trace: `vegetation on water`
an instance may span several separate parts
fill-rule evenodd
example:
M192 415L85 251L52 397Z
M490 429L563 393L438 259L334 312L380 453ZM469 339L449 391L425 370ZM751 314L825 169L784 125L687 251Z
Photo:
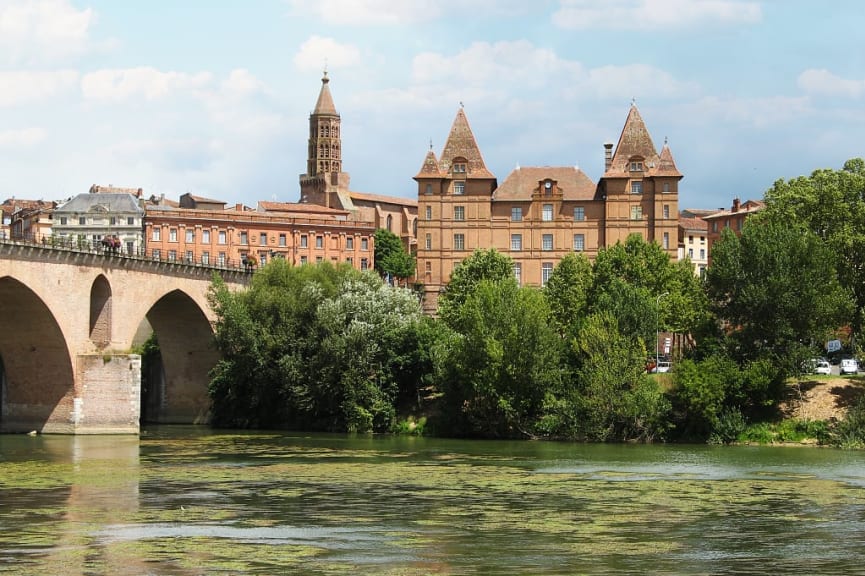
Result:
M211 391L216 426L370 432L426 433L467 437L557 438L590 441L796 441L806 437L846 446L863 445L865 409L855 407L841 423L782 422L778 410L788 378L797 377L804 360L819 354L824 343L849 325L848 345L852 353L865 315L865 275L858 263L865 260L865 162L856 158L839 171L819 170L807 178L776 182L766 196L766 209L750 217L738 236L727 229L713 248L713 263L703 280L695 276L690 260L673 261L659 245L635 236L600 251L593 263L577 252L562 258L543 289L520 286L514 277L512 259L493 250L478 250L454 268L449 285L440 297L437 318L424 317L414 292L385 285L376 274L327 263L294 267L276 259L256 273L248 290L233 293L215 277L210 299L217 316L216 341L223 358L212 374ZM655 356L658 331L687 335L691 344L683 348L668 382L645 372L647 358ZM413 262L399 255L392 237L380 230L384 253L379 273L402 279Z

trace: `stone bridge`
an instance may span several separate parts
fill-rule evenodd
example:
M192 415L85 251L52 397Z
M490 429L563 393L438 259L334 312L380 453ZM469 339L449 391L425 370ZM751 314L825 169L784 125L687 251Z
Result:
M219 273L229 286L238 290L249 282L249 274L242 270L217 269L196 265L14 243L0 243L0 432L85 433L138 433L141 420L159 423L207 423L209 414L208 374L219 358L213 343L213 313L206 298L213 272ZM161 357L156 370L142 378L141 356L134 351L155 332Z

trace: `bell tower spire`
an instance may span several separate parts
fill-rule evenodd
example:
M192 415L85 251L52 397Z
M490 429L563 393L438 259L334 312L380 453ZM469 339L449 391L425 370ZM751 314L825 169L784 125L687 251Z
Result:
M340 117L335 108L329 87L329 80L326 68L321 79L322 84L319 96L314 110L311 114L309 120L309 139L307 169L307 176L311 177L342 173L341 154Z

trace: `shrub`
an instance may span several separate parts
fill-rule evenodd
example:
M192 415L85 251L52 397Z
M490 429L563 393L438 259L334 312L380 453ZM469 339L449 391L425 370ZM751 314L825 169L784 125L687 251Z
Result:
M738 407L728 407L723 409L720 413L709 437L709 444L730 444L736 441L746 428L746 423L741 411Z

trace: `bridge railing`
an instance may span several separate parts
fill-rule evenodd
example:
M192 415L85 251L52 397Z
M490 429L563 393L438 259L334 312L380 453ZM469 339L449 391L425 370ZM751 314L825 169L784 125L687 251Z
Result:
M157 250L149 250L142 248L131 250L123 246L108 246L103 244L101 240L92 240L83 238L46 235L26 234L19 238L12 238L4 231L0 231L0 244L33 246L45 249L51 249L71 252L95 254L110 257L155 261L171 264L193 266L217 270L223 270L253 272L257 265L245 259L235 260L228 258L215 258L201 257L197 259L184 257L174 257L170 254L165 254Z

